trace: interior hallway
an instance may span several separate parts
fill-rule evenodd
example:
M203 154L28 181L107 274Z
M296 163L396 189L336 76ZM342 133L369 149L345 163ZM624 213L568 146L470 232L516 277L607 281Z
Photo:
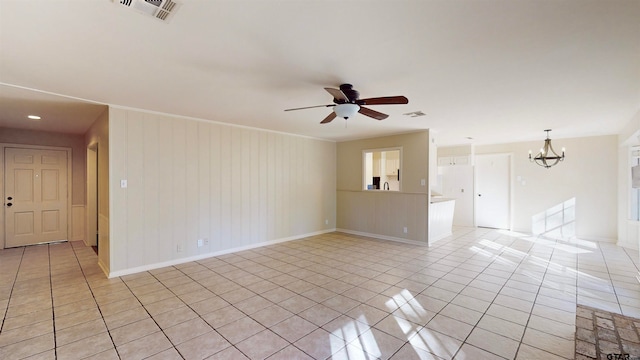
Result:
M640 287L638 283L638 253L607 243L537 239L523 235L487 229L457 228L452 237L429 248L338 233L326 234L108 280L98 267L95 251L79 242L0 250L0 359L142 359L262 358L276 359L362 359L373 358L418 359L535 359L573 358L576 302L640 318Z

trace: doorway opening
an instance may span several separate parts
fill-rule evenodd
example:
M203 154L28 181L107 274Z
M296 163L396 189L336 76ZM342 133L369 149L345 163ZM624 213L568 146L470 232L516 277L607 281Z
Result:
M87 246L91 246L98 255L99 230L98 229L98 181L99 177L98 170L98 142L90 144L87 148L87 192L86 225L86 234L85 239Z

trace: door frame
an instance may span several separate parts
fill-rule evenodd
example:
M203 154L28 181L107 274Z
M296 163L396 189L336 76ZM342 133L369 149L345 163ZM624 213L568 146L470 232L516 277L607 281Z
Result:
M84 241L86 246L98 246L97 238L99 231L98 227L99 223L98 218L99 201L98 178L98 142L96 141L88 145L86 151L86 157L85 161L86 165L86 216L85 239Z
M5 188L5 148L15 148L39 150L48 150L65 151L67 155L67 215L67 240L69 240L73 231L73 220L71 216L72 212L72 200L73 182L72 169L73 165L72 148L68 147L47 146L26 144L0 143L0 192L2 192L2 206L0 209L0 243L2 249L6 248L5 229L5 203L6 199Z
M508 198L509 196L508 205L508 230L512 231L513 227L514 217L513 213L514 205L514 195L513 197L515 183L514 178L514 153L508 152L502 153L491 153L475 154L474 157L491 156L500 155L508 157L509 173L509 177L508 181L509 185ZM474 161L474 223L475 227L478 227L477 219L478 209L478 202L476 198L478 193L478 176L477 163L478 162Z

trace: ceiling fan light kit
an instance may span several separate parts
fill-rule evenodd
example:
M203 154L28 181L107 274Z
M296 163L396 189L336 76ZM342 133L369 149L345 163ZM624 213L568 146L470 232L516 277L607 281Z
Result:
M552 129L546 129L547 137L544 142L544 144L539 153L532 157L532 152L533 151L529 150L529 160L539 165L548 169L555 165L564 160L565 156L565 149L563 146L562 150L561 155L558 155L553 148L549 137L549 133Z
M379 112L363 106L364 105L378 105L401 104L408 104L408 98L401 96L379 97L375 98L359 99L359 92L354 89L351 84L341 84L339 89L331 88L325 88L333 97L334 104L312 106L299 108L285 109L285 111L299 110L304 109L322 107L334 107L333 112L329 114L326 118L321 121L322 125L330 122L337 117L347 119L354 116L357 112L367 116L379 120L387 119L388 115Z
M354 116L360 109L360 106L356 104L348 103L344 103L342 104L338 104L334 107L334 111L337 117L341 117L342 118L347 119Z

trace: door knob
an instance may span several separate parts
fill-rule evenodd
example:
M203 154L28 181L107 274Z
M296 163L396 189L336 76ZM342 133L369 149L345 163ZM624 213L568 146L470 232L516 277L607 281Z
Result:
M11 199L12 201L12 197L10 196L6 199L10 201Z
M10 207L14 204L10 203L5 204L8 206L6 207Z
M477 195L480 197L483 195L479 194Z

